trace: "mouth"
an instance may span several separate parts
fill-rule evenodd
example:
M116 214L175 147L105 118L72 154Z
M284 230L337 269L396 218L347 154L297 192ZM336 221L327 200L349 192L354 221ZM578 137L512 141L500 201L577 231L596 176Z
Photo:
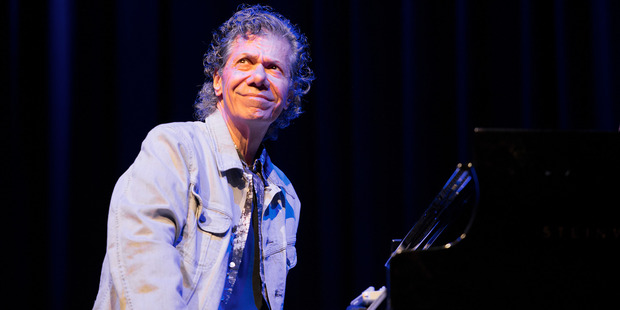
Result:
M267 101L271 101L275 100L271 97L263 94L257 93L259 94L250 93L246 93L248 94L240 94L245 97L256 98L262 99Z

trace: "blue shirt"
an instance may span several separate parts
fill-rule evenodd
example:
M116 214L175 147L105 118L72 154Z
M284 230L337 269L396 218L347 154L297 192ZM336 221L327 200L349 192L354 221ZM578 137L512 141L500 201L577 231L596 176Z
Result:
M225 309L257 309L256 298L260 298L261 302L263 297L260 292L260 278L256 279L254 271L255 254L255 244L254 225L251 223L246 242L245 248L236 282L233 288L232 295ZM258 280L259 288L257 293L254 284Z

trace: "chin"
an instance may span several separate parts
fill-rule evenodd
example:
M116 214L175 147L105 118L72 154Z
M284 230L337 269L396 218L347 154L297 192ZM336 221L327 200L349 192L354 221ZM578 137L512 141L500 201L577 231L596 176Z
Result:
M271 123L272 122L277 118L277 114L275 116L272 110L265 110L257 109L249 114L248 120L262 121Z

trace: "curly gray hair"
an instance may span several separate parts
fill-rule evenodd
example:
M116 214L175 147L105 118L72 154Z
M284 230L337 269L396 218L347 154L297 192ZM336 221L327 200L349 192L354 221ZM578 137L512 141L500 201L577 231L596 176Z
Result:
M210 47L204 56L203 63L206 79L198 95L194 106L196 116L199 120L203 120L217 109L216 105L218 100L213 88L213 75L222 69L230 55L234 41L239 37L247 38L252 35L264 35L268 33L279 36L289 41L291 45L291 85L289 105L269 127L265 139L275 140L279 130L288 126L292 120L296 118L302 113L301 98L309 91L311 83L314 79L313 73L309 66L310 59L309 52L309 47L306 37L287 19L268 6L256 5L250 6L242 5L238 11L228 20L221 25L213 34L213 38Z

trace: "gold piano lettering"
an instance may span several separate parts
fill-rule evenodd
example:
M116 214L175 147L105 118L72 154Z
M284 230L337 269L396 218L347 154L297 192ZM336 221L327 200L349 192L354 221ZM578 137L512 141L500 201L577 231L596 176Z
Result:
M541 235L543 239L570 240L581 240L586 239L595 240L593 239L602 240L620 240L620 227L588 227L564 225L544 225L542 228Z

